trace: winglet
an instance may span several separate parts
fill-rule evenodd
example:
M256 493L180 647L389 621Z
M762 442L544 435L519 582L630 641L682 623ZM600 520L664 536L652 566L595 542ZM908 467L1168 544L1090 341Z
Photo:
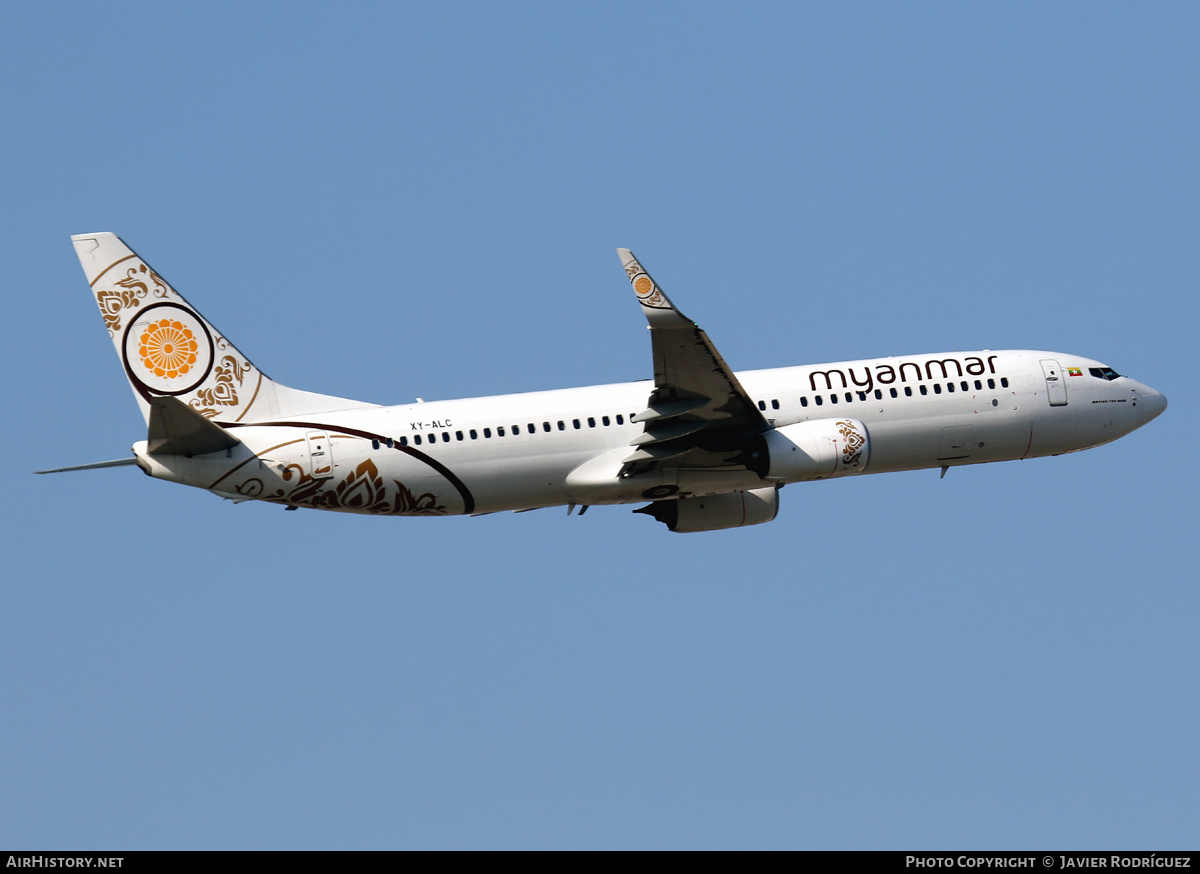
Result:
M664 327L693 326L692 322L678 310L639 262L630 250L618 247L617 252L645 314L652 327Z

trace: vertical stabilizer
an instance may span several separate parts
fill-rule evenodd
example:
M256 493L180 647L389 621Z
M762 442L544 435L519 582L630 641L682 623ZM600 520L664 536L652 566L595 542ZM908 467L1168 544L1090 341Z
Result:
M203 416L223 424L259 422L335 410L370 407L375 405L291 389L268 378L255 365L114 233L100 233L72 236L73 244L115 347L147 423L150 419L152 398L171 396Z

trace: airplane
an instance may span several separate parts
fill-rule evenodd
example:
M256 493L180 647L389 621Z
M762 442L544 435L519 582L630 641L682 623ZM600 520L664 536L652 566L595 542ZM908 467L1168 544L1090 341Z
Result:
M630 504L675 532L709 531L767 523L778 515L780 489L787 484L865 474L950 467L1064 454L1108 443L1159 417L1168 404L1163 394L1095 360L1062 353L1022 350L937 353L738 372L732 371L704 331L681 313L628 249L617 250L650 329L654 381L385 406L297 390L272 380L114 233L93 233L71 238L147 427L147 438L132 445L134 457L39 472L46 473L135 465L151 477L205 489L236 502L255 500L296 508L398 516L472 515L543 508Z

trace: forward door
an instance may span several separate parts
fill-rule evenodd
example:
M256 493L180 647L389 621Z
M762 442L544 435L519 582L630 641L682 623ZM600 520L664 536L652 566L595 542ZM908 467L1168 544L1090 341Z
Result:
M1058 361L1053 359L1042 359L1041 364L1044 374L1050 406L1062 406L1067 405L1068 401L1066 386L1062 371Z

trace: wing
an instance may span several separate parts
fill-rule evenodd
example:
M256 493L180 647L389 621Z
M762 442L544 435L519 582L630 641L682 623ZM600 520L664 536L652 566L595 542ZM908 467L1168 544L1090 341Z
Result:
M770 429L769 425L704 331L678 311L628 249L617 249L649 325L652 343L655 387L648 400L648 408L634 417L634 422L646 422L645 433L632 442L636 449L625 461L625 474L665 465L689 468L725 468L750 464L746 456L756 436Z

